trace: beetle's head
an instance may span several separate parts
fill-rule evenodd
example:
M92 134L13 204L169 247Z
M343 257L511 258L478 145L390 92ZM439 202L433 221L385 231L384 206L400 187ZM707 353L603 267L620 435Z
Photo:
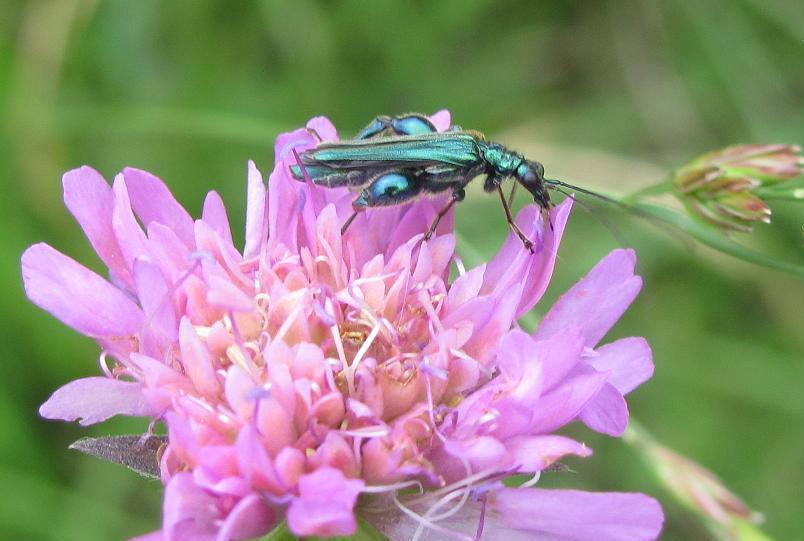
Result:
M544 167L540 162L524 160L516 170L515 177L517 181L534 197L534 201L545 210L549 210L551 206L550 198L547 189L544 176Z

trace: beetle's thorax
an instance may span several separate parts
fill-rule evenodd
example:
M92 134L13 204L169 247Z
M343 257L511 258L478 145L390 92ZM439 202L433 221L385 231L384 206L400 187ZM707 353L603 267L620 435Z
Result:
M479 145L483 157L488 165L487 172L496 176L507 177L513 176L520 164L524 161L524 157L520 154L506 149L503 145L492 142L483 142Z

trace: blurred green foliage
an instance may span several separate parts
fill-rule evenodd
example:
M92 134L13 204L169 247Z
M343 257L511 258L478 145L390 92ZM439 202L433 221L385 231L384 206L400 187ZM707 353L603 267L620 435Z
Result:
M706 150L738 142L804 142L804 9L789 0L606 2L447 0L436 2L269 0L255 2L80 0L0 2L0 220L0 293L5 337L0 341L0 484L8 491L0 508L0 530L8 539L116 540L158 527L161 487L120 468L65 450L79 436L142 431L143 423L114 421L91 429L40 420L35 411L54 389L72 379L97 373L97 347L24 300L19 274L18 257L27 245L43 239L99 271L101 266L61 203L60 174L83 163L92 164L110 179L126 164L148 169L164 178L187 208L198 214L206 190L221 191L235 225L243 222L246 160L253 157L264 172L272 168L274 136L324 113L348 136L377 114L450 108L454 119L545 162L550 175L610 191L628 191L661 179L667 170ZM656 376L630 399L631 410L660 440L711 468L767 518L767 531L778 540L799 538L804 528L804 311L804 285L797 279L686 244L662 229L613 213L602 214L638 252L644 292L612 335L645 335L655 349ZM576 434L597 451L592 459L570 463L577 474L545 476L547 483L601 490L639 490L663 497L623 443L578 430ZM578 208L569 226L545 306L619 242L599 218ZM493 254L506 232L497 200L473 193L458 211L459 250L469 264ZM800 264L804 261L801 237L802 209L789 203L774 206L774 222L744 241L763 251ZM705 532L669 504L665 541L705 540Z

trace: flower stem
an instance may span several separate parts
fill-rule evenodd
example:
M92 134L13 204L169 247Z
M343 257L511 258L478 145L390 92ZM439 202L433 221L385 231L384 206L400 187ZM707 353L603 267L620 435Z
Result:
M715 474L688 458L658 443L648 431L632 418L622 439L636 450L656 480L686 512L696 517L717 541L773 541L758 527L762 520L762 516L748 507L741 499L729 490Z
M668 177L658 183L653 184L635 191L619 198L622 203L629 204L635 203L647 196L658 195L664 194L670 192L673 188L672 177Z

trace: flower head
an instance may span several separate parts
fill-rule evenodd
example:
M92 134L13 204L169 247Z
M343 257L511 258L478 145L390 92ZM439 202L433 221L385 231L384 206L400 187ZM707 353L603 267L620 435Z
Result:
M756 192L760 188L774 185L804 173L804 159L798 154L802 151L797 145L738 145L702 155L675 173L674 182L679 195L698 215L724 229L749 232L755 222L770 223L771 209Z
M570 207L570 200L550 211L551 227L545 227L537 207L526 207L516 219L520 228L539 243L533 254L512 234L491 262L465 271L456 255L450 214L427 242L422 239L445 200L423 199L411 205L361 212L343 236L339 228L351 213L353 194L294 181L288 172L295 152L316 145L312 132L326 140L338 139L333 125L318 117L304 128L277 138L275 167L266 186L255 164L249 163L245 247L235 248L222 199L213 191L207 196L200 220L193 220L155 175L126 168L110 187L97 172L85 166L64 176L65 201L110 272L108 281L45 244L31 246L21 258L28 297L67 324L100 342L106 376L82 379L62 387L39 409L44 417L95 423L118 414L151 417L168 425L168 445L161 457L161 478L166 485L163 526L153 539L244 539L265 533L283 517L295 535L344 536L355 532L357 511L392 539L492 536L504 531L530 539L535 533L579 540L653 540L663 521L657 502L643 495L504 487L501 482L512 473L537 475L564 455L588 456L592 451L579 442L552 432L577 418L599 432L622 435L629 417L623 396L652 375L651 351L642 338L628 338L597 346L641 288L632 251L616 250L557 302L533 335L518 329L515 320L532 308L546 290ZM431 118L440 131L449 127L449 114L443 111ZM453 261L460 276L449 281Z

